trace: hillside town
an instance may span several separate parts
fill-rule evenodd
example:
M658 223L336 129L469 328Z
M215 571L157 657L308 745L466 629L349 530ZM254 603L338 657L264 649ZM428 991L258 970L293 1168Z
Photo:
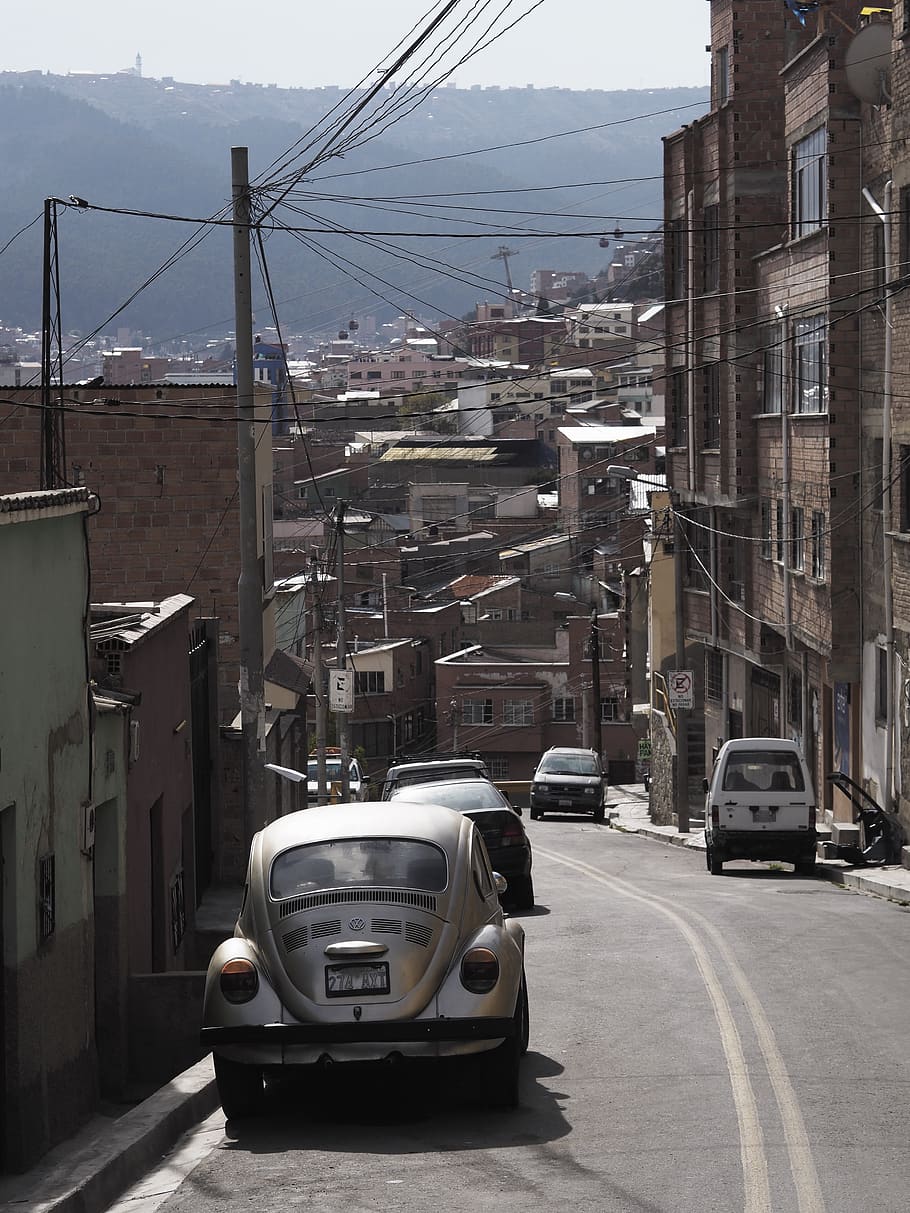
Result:
M403 758L470 753L522 805L541 754L555 746L596 750L612 785L640 785L652 823L685 832L703 825L704 783L724 742L756 735L799 744L816 788L819 847L860 840L856 800L871 802L910 837L910 424L902 382L910 332L904 266L910 258L910 160L903 135L910 103L905 4L863 10L848 0L774 7L711 0L711 99L708 112L664 136L663 222L658 231L604 233L604 274L538 266L519 283L501 245L502 283L461 320L357 310L330 332L288 335L272 324L255 329L249 350L236 329L196 353L152 351L135 332L86 344L64 375L45 339L7 325L0 334L0 560L5 571L0 854L16 880L3 886L2 937L17 950L3 1001L3 1159L8 1170L27 1168L92 1115L99 1098L165 1082L199 1056L192 1011L215 943L210 907L244 884L252 837L270 822L314 804L351 798L346 762L355 759L374 798L389 768ZM273 768L299 772L339 751L344 777L313 792ZM255 543L252 641L249 590L249 543Z

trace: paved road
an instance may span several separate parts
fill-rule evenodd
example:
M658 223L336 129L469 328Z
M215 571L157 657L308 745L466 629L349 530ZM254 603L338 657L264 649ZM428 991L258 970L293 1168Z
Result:
M525 915L533 1031L518 1112L492 1114L476 1106L468 1079L425 1085L394 1073L276 1091L262 1120L228 1132L219 1113L186 1137L177 1153L114 1207L120 1213L237 1209L538 1211L559 1210L780 1213L903 1212L910 1199L906 1109L910 1104L910 1067L906 1047L910 998L910 913L895 905L773 868L731 863L726 876L710 878L699 854L565 817L528 825L534 847L538 911Z

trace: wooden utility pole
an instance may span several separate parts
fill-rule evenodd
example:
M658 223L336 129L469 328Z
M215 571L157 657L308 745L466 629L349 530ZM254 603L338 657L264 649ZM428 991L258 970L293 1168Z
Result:
M345 610L344 528L345 502L339 500L337 508L336 550L337 556L337 670L347 669L346 619ZM348 712L336 712L336 723L340 754L341 768L341 802L348 803L350 799L350 744Z
M327 721L325 681L325 672L322 647L323 616L318 575L318 558L315 552L311 556L311 578L314 678L314 693L316 712L316 745L317 785L316 804L326 804L328 799L327 786L326 747Z

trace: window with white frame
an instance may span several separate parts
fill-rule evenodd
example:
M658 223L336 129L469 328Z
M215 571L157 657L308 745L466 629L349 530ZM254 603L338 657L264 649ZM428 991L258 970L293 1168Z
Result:
M602 697L600 701L600 719L602 723L615 722L620 720L620 702L618 698L614 696Z
M475 699L467 698L462 701L462 723L473 725L488 725L493 723L493 699Z
M355 676L355 689L358 694L381 694L385 692L385 676L384 671L356 671Z
M533 724L533 705L531 700L512 700L508 699L503 702L503 721L504 725L524 726Z
M558 697L553 699L552 706L552 721L560 723L570 723L575 721L575 701L574 697Z
M762 410L767 413L780 413L783 407L786 364L786 327L784 322L767 325L765 332L765 341L763 363L763 387Z
M827 335L827 323L824 313L797 320L795 327L795 385L794 404L796 413L818 413L827 411L827 395L825 346Z
M509 760L507 756L495 755L488 759L491 780L507 780L509 777Z
M812 515L811 548L811 574L813 579L821 581L825 579L826 568L825 549L826 515L820 511L814 511Z
M825 127L821 127L795 144L792 149L792 234L796 238L806 235L818 229L827 221L827 131Z

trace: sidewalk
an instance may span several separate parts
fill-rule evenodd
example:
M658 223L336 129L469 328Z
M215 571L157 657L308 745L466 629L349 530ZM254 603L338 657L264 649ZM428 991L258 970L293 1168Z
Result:
M705 854L704 828L698 828L698 817L693 817L690 831L681 833L675 826L663 826L652 823L648 809L649 799L642 785L615 785L610 788L610 801L608 810L612 827L630 833L635 833L666 844L695 849ZM847 888L881 897L902 904L910 904L910 871L900 865L892 865L863 868L850 865L840 860L820 860L816 862L816 876ZM696 811L701 815L699 805Z
M0 1208L16 1213L101 1213L127 1188L136 1182L171 1150L183 1133L207 1117L218 1105L211 1058L207 1057L120 1117L97 1116L78 1134L54 1149L32 1170L22 1175L0 1176ZM608 812L612 828L703 853L696 857L701 863L705 847L703 828L681 833L674 827L654 825L649 816L649 798L642 785L611 786ZM851 867L840 861L818 860L816 875L841 886L910 905L910 871L899 866L863 869ZM215 916L223 916L225 909L220 903L215 908Z

